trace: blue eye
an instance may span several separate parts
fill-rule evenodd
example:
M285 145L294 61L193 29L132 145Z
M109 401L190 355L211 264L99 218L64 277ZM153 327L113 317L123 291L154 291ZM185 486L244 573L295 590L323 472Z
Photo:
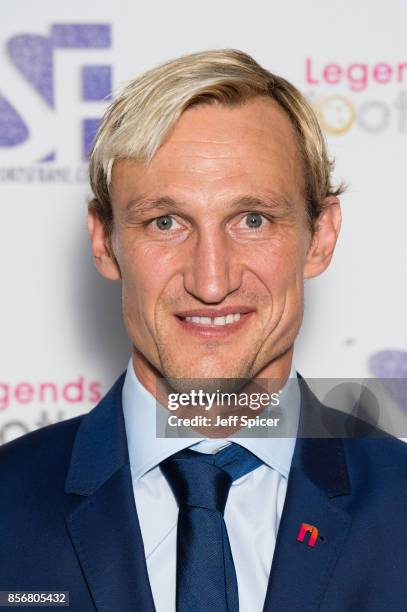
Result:
M163 230L167 230L171 228L173 224L173 219L168 215L164 215L154 220L158 229Z
M261 226L263 222L263 218L261 214L257 213L250 213L245 216L246 221L246 225L251 228L256 228Z

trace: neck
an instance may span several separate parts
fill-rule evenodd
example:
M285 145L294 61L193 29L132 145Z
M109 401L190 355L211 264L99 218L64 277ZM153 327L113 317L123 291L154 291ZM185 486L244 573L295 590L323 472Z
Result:
M182 419L203 415L211 417L211 425L200 423L195 429L207 437L227 437L239 429L240 418L243 414L250 418L262 413L265 407L255 410L242 402L242 393L247 398L253 394L266 393L270 395L279 392L284 386L290 374L294 347L290 347L287 351L270 362L253 376L237 393L238 401L233 404L219 404L214 401L211 405L210 410L206 410L201 406L193 406L189 404L185 406L179 406L175 412L176 416ZM161 372L156 369L138 350L134 349L132 357L133 365L136 375L141 384L151 393L162 406L168 406L168 397L174 390L168 385ZM239 418L235 422L232 418L222 427L214 429L212 425L224 416L232 417L234 414ZM212 389L210 395L215 399L215 394Z

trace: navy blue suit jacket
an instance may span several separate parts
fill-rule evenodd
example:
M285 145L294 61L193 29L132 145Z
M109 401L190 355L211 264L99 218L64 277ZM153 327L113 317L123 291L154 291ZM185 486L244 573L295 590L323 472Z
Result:
M0 448L0 590L61 590L70 592L70 609L77 612L153 612L154 608L133 492L121 402L122 375L102 401L89 413L28 434ZM367 438L360 439L297 438L272 566L264 610L268 612L320 611L324 612L407 611L407 536L407 445L393 438ZM303 383L301 415L305 414L308 423L320 409L335 420L344 419L337 412L322 406ZM317 526L320 535L314 547L296 539L302 522Z

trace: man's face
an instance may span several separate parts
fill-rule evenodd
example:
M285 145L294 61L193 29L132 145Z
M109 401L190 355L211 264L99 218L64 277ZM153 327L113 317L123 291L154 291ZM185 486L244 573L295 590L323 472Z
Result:
M196 106L183 113L170 136L148 165L125 159L114 164L112 179L112 198L114 218L112 245L116 261L106 258L98 269L110 278L121 278L124 320L139 359L135 363L142 378L150 368L170 378L245 378L288 375L293 342L301 324L303 308L303 278L320 272L328 263L315 267L310 248L313 243L307 220L302 166L291 122L274 101L258 98L243 105L231 108L216 104ZM93 219L91 226L95 253L99 222Z

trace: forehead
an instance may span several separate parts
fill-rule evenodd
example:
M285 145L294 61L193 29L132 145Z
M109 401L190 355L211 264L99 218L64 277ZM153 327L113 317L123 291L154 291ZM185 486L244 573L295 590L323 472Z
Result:
M171 191L174 197L183 196L185 191L204 200L209 201L221 196L237 196L238 192L271 191L294 201L303 198L303 175L301 159L293 126L286 113L271 99L258 98L237 106L227 106L219 104L201 104L185 111L175 125L169 136L148 165L129 160L122 160L114 164L112 176L112 195L118 205L125 204L126 198L153 192L162 196L161 191Z

